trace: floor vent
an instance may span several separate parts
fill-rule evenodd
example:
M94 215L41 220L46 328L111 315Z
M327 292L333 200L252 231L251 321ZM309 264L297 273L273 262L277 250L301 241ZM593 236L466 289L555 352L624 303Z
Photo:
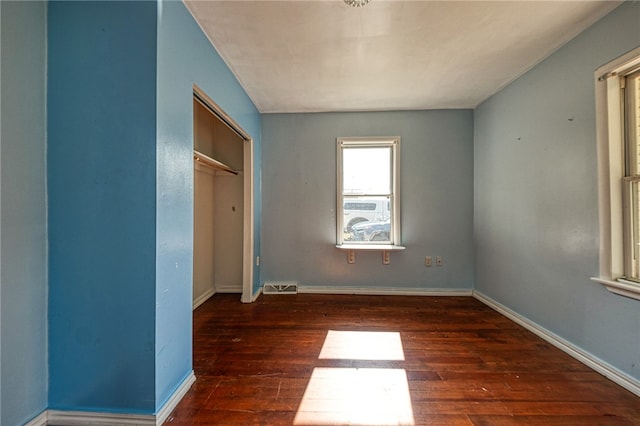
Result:
M263 294L297 294L298 284L295 282L268 282L263 285Z

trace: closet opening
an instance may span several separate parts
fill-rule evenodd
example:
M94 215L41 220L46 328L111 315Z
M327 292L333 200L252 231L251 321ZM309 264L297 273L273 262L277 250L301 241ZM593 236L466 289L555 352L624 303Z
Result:
M216 293L240 293L242 302L248 303L252 301L253 263L253 142L246 132L199 88L195 85L193 90L194 204L193 291L193 310Z

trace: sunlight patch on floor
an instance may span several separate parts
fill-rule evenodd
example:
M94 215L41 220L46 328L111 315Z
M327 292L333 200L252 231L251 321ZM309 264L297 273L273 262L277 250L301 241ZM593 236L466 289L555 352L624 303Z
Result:
M405 357L399 332L372 332L350 331L341 331L329 330L318 359L372 360L404 361Z
M398 368L366 368L367 361L405 361L400 334L396 332L370 332L329 330L318 359L357 360L364 363L365 368L314 368L313 372L294 420L294 425L360 425L364 426L387 425L415 425L406 371Z
M315 368L293 424L322 425L347 424L352 425L414 425L414 420L406 373L404 369Z

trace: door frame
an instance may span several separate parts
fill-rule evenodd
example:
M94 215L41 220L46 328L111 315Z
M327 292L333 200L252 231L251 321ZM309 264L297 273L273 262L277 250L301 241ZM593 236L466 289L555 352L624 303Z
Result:
M243 263L242 292L241 301L244 303L250 303L254 301L253 294L253 279L254 271L253 267L254 251L254 145L253 138L201 89L201 88L194 84L193 87L193 96L197 97L206 107L243 140L243 225Z

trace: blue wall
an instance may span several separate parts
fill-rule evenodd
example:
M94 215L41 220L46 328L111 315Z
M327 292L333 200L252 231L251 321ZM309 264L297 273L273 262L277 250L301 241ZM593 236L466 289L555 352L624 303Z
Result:
M48 162L50 274L49 293L49 324L50 408L58 409L151 412L155 410L155 364L156 126L156 5L152 2L50 2L48 21Z
M256 173L259 177L260 116L256 109L181 2L53 2L49 11L49 109L50 273L50 408L151 413L157 412L192 370L191 308L192 300L193 215L193 84L197 84L254 138L257 154ZM259 251L259 218L257 222L256 240ZM256 269L255 289L261 281Z
M13 2L1 1L0 6L0 41L2 54L1 71L1 144L0 151L1 165L0 234L1 238L0 261L0 425L21 424L39 414L47 405L47 293L45 142L46 138L45 115L46 2Z
M266 225L263 230L263 281L297 281L302 286L329 286L367 288L391 287L409 289L471 289L473 281L473 111L468 110L294 114L267 114L263 116L263 220ZM401 187L402 243L407 250L391 253L391 265L382 265L380 252L357 252L355 265L346 264L346 252L336 249L336 136L395 136L401 136ZM443 257L445 266L425 268L424 259L426 255Z
M200 86L255 139L256 147L260 145L260 115L181 2L53 2L49 12L49 160L51 281L50 288L50 404L51 408L138 412L156 412L191 371L191 315L193 228L192 95L194 83Z
M178 384L191 370L191 334L185 331L191 330L193 228L193 84L197 85L252 137L257 151L255 155L255 172L259 177L261 125L259 113L234 76L211 45L182 2L165 1L159 4L158 15L157 116L157 253L156 268L157 278L156 297L157 301L156 322L156 407L160 408ZM260 200L256 197L256 254L259 255L259 234ZM260 278L257 268L254 277L254 289L258 289ZM259 179L253 182L259 195Z
M640 378L640 302L608 293L603 287L588 279L598 275L598 220L594 80L595 68L640 45L640 3L630 1L618 8L519 79L477 108L475 116L475 209L476 289L482 293L636 378Z
M474 111L434 111L266 115L262 117L180 2L1 2L0 7L1 83L0 222L0 424L22 424L46 408L151 413L156 412L191 370L192 160L192 84L197 84L255 139L255 255L260 255L260 234L264 243L263 274L255 268L254 291L262 281L295 280L307 286L391 287L409 289L469 289L474 288L639 379L640 315L637 302L611 294L588 279L598 274L598 241L593 70L640 43L640 3L626 3ZM347 265L344 253L335 248L335 140L337 136L398 135L402 137L402 216L404 252L391 254L391 265L382 266L379 253L358 253L356 265ZM443 255L445 266L424 268L424 255ZM261 183L264 187L265 213L261 213ZM47 234L50 266L47 288ZM266 165L262 182L260 162ZM269 226L261 230L261 216Z

